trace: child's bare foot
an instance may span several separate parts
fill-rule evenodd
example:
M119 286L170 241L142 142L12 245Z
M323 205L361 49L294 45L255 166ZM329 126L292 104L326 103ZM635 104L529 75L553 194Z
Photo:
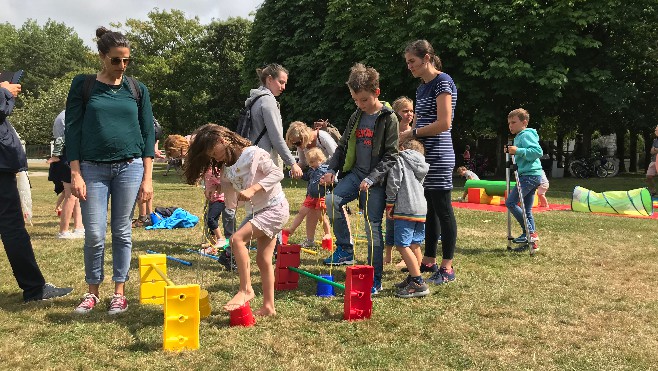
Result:
M248 291L244 291L240 290L231 300L224 305L224 310L230 312L242 306L248 302L256 296L252 288Z
M258 310L254 312L254 315L259 316L265 317L266 316L271 316L276 315L276 312L274 308L263 306Z
M401 262L400 260L400 262L396 264L396 268L405 268L406 266L406 264L403 259Z

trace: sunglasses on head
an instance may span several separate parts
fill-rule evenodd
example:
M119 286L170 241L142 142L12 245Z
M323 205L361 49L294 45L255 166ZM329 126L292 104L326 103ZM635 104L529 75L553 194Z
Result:
M128 57L129 58L111 57L107 56L107 58L109 58L112 65L118 65L122 63L123 63L126 65L130 64L133 60L132 58Z

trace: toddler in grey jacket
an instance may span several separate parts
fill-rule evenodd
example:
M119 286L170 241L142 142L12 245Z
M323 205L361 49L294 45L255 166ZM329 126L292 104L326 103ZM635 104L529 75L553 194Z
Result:
M423 182L430 166L425 162L423 145L414 139L400 144L400 151L395 164L388 172L386 195L387 208L387 215L394 221L394 244L401 255L409 271L408 278L396 285L396 296L404 298L419 297L429 294L429 289L421 275L418 256L422 256L420 252L420 244L425 240L425 220L427 212L427 203L424 196Z

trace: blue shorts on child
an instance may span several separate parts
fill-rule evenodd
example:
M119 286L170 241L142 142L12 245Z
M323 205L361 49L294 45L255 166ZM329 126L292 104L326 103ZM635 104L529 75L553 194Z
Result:
M398 219L394 219L394 245L397 247L408 247L413 244L421 244L425 239L425 223L421 222Z

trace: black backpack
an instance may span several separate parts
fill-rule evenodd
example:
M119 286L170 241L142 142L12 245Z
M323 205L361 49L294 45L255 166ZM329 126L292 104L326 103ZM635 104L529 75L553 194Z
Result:
M83 86L83 103L86 105L90 99L94 84L96 80L96 74L85 74L85 80ZM134 78L129 76L125 76L128 81L128 84L131 92L137 103L139 109L141 109L141 91L139 88L137 80Z
M237 126L236 127L236 133L249 140L251 133L252 125L251 112L251 108L256 101L265 95L267 95L267 93L255 97L250 103L249 105L244 107L240 112ZM253 143L256 146L267 130L267 127L265 126L260 133L257 138Z

